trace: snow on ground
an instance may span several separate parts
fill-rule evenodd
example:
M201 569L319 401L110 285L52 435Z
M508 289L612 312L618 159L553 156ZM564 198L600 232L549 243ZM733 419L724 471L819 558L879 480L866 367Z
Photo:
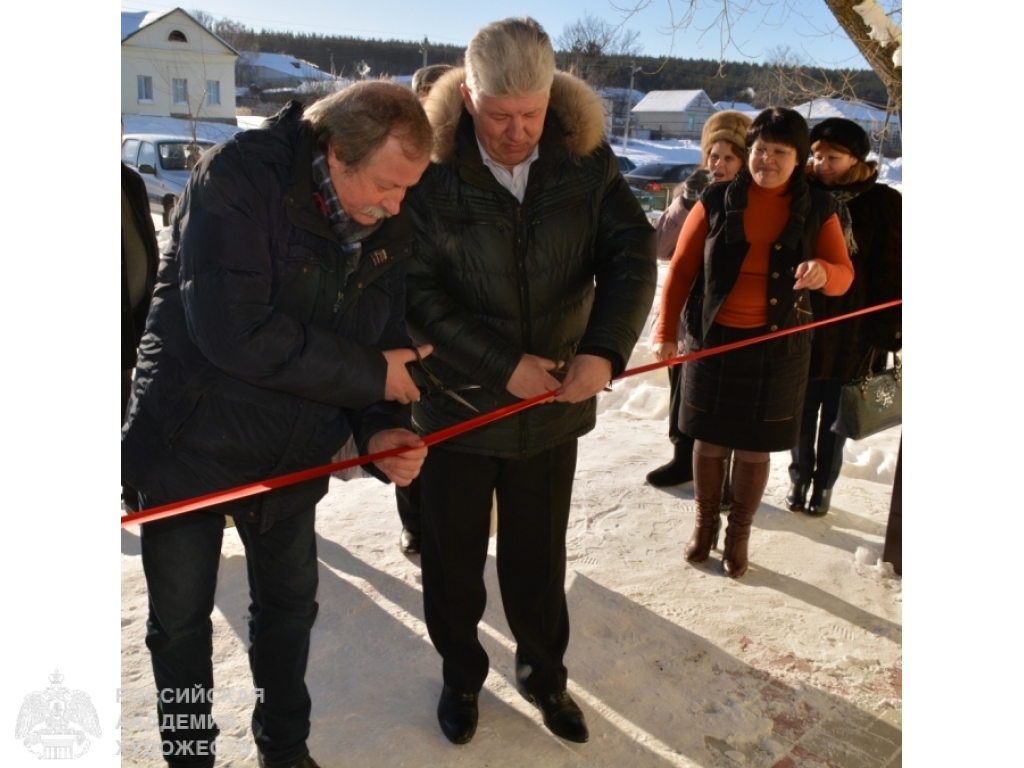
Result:
M752 570L737 582L722 576L718 551L704 565L685 564L681 554L694 520L692 485L660 490L645 484L643 475L671 453L663 420L639 417L624 408L605 409L596 430L582 440L568 539L567 591L573 632L567 656L571 691L587 715L593 739L586 746L561 742L543 728L539 716L514 690L513 641L501 611L492 540L486 570L489 604L479 632L493 663L481 697L480 728L469 746L448 744L436 724L435 707L441 684L440 662L425 633L417 558L402 557L397 548L399 526L392 489L370 479L336 482L319 509L320 613L313 633L308 678L314 703L311 749L321 766L610 766L817 766L811 755L826 757L833 766L887 766L902 744L902 582L878 565L888 512L889 486L844 476L836 487L832 511L821 520L787 512L782 504L788 485L785 456L777 453L751 541ZM246 647L247 584L242 547L232 529L226 535L214 616L216 685L243 688L248 682ZM137 530L122 531L122 688L153 686L144 640L146 604ZM214 708L224 720L221 736L248 744L247 705L225 701ZM122 749L153 736L152 729L121 729ZM150 714L147 704L122 704L125 722ZM220 765L242 768L253 761L229 755ZM158 768L161 762L150 758L122 764Z
M136 115L127 114L122 116L125 134L163 134L183 136L191 136L191 127L188 120L173 117ZM197 138L218 142L225 141L233 135L244 129L230 124L197 121L195 125Z
M612 146L616 154L628 157L638 165L656 162L681 163L701 163L702 157L699 140L664 140L658 141L635 139L630 139L624 150L621 137Z
M396 548L400 527L392 488L371 479L335 481L318 509L320 612L314 629L307 677L314 703L310 750L324 768L344 766L532 766L669 766L794 768L824 765L865 768L900 765L902 738L902 580L880 562L901 428L849 445L829 515L816 519L785 510L788 454L773 454L771 477L751 535L751 570L738 581L722 575L719 550L703 565L690 565L681 556L695 517L692 484L661 490L645 484L644 475L669 457L667 375L661 369L621 381L600 398L598 427L582 439L568 535L567 591L572 631L567 657L571 691L585 711L592 735L589 745L564 743L543 728L539 715L513 688L513 639L502 613L494 566L497 552L493 538L486 568L489 603L479 632L493 664L481 696L479 729L471 744L459 748L445 741L434 715L441 684L441 663L425 632L417 557L406 558ZM243 551L233 528L225 536L214 618L216 686L241 691L250 685L246 652L248 596ZM122 688L137 689L154 685L144 640L147 607L137 528L122 531ZM225 743L250 750L247 704L220 700L215 706ZM131 719L153 715L146 703L123 702L120 738L125 752L155 737L155 729L132 726ZM227 753L217 763L228 768L254 765L253 757ZM635 350L630 367L654 361L643 339ZM121 765L159 768L160 759L124 757Z

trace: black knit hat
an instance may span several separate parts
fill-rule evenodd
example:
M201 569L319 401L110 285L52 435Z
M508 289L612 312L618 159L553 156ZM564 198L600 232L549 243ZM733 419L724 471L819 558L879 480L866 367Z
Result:
M810 133L810 140L812 147L816 142L823 141L829 144L846 149L849 153L862 162L866 161L870 148L870 143L867 133L856 123L850 120L842 118L829 118L814 126Z

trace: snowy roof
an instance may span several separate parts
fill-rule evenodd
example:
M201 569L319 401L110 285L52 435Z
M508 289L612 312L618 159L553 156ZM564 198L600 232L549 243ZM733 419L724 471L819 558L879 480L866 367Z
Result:
M297 94L321 94L328 92L340 90L356 82L350 78L338 77L333 79L333 82L322 81L305 81L293 89L276 89L281 91L290 90ZM265 94L273 91L264 91Z
M333 77L309 62L285 54L261 53L248 54L248 61L254 66L261 67L286 74L301 80L329 80Z
M883 124L887 118L885 110L874 107L862 102L837 99L815 99L791 108L810 121L819 121L829 118L838 117L861 123ZM890 124L899 124L898 116L894 115L890 117Z
M634 89L631 93L629 88L614 88L606 87L598 90L598 94L603 98L619 101L624 101L631 96L631 103L634 105L638 104L644 97L644 93Z
M162 16L164 12L156 12L141 11L137 12L121 12L121 40L123 40L143 26Z
M141 29L175 12L181 13L197 26L222 44L231 52L237 54L233 47L213 32L198 22L192 15L180 8L174 8L162 10L129 12L121 12L121 39L122 43Z
M634 107L633 112L679 112L687 110L693 102L702 96L708 98L703 90L675 90L671 91L651 91Z
M759 110L749 103L730 101L721 101L715 103L714 106L719 110L734 110L742 112L759 112Z

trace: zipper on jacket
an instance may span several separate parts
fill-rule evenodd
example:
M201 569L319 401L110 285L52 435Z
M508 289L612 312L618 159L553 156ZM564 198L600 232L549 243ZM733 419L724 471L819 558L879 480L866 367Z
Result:
M526 259L525 238L523 228L522 206L518 205L514 208L516 247L516 256L518 264L519 280L519 291L521 318L521 333L523 341L524 350L530 346L531 334L531 327L528 304ZM529 444L527 411L523 411L519 415L520 454L525 456Z

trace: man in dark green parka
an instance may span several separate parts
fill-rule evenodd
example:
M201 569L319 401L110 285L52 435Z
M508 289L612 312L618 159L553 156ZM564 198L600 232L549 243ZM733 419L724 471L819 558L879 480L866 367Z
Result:
M410 199L421 257L410 267L408 324L412 337L435 346L428 365L442 381L483 412L551 391L559 392L553 401L456 437L432 449L421 474L423 514L422 559L426 624L443 662L444 685L437 711L441 728L450 741L466 744L476 731L478 695L488 671L488 658L476 636L486 601L483 580L492 496L498 505L498 573L506 615L517 643L516 682L522 694L540 707L546 725L559 736L578 743L589 739L583 714L567 692L567 671L562 661L570 637L565 595L565 544L578 437L595 427L595 395L624 369L649 311L656 283L655 234L621 174L604 136L604 112L598 97L581 81L555 70L550 39L533 19L509 19L483 27L467 47L466 66L440 78L424 105L435 131L434 161ZM422 435L453 425L473 414L445 393L433 393L414 404L413 425Z

